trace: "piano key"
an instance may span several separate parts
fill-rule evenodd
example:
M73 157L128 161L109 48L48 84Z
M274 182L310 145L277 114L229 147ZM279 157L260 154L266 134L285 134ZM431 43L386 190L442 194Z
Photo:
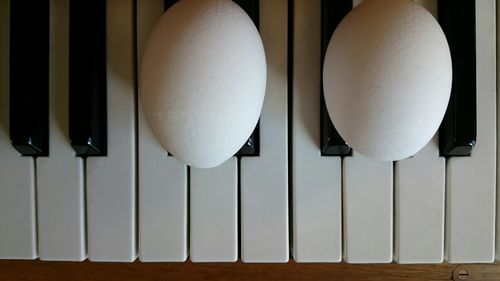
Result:
M476 116L476 63L475 26L474 22L475 18L475 1L470 1L458 2L450 0L438 0L438 18L449 43L451 55L453 63L453 78L452 89L449 104L440 129L440 151L443 156L469 156L476 142L477 121Z
M445 172L445 159L439 156L438 139L436 135L422 150L412 157L396 162L395 167L395 252L395 260L399 263L439 263L443 262L444 246L444 212ZM423 6L437 18L437 0L418 0L414 1Z
M322 73L324 57L331 38L337 26L347 13L352 9L353 5L351 0L330 1L326 0L322 0L321 7L321 82L320 113L321 117L320 121L321 127L321 151L323 156L343 156L351 154L351 149L342 138L336 130L330 119L325 103L322 82Z
M133 0L107 0L107 84L108 140L109 144L107 157L88 157L86 171L87 197L88 255L91 261L133 261L136 257L136 224L135 195L136 185L135 148L136 144L135 135L135 72L134 4Z
M241 157L240 183L241 195L241 259L245 262L284 262L288 261L289 240L288 235L288 188L287 107L287 57L288 39L287 35L288 7L286 0L260 1L260 31L263 41L267 59L267 84L266 95L260 121L260 153L258 157Z
M83 159L76 157L68 139L68 52L69 0L51 0L50 7L50 66L49 70L50 84L49 102L50 110L49 120L51 153L49 157L40 157L36 158L37 172L36 176L37 192L38 242L39 256L41 260L59 260L82 261L86 258L84 196Z
M8 93L9 87L9 31L10 1L0 1L0 177L2 181L0 185L0 259L35 259L37 255L35 202L34 161L32 157L20 157L19 153L11 147L9 136L9 97Z
M393 229L393 163L376 161L365 157L353 151L352 156L343 158L342 169L343 207L343 259L349 263L386 263L392 261ZM353 8L363 2L359 1L353 1Z
M320 147L320 116L316 113L320 104L321 58L318 50L320 46L321 14L321 0L308 1L300 0L294 0L294 6L293 22L294 28L293 41L293 118L292 141L293 159L292 163L293 207L293 231L292 252L295 262L338 262L342 259L341 196L341 157L322 157Z
M256 127L248 139L236 154L236 156L259 156L259 145L260 141L259 128L260 124L257 123ZM259 27L259 0L234 0L234 2L238 4L244 10L245 10L258 29Z
M238 160L234 157L220 166L212 169L190 169L190 259L194 262L233 262L237 260L238 256L238 177L237 173L238 167ZM238 152L236 156L254 156L258 151L258 137L259 127L257 126L252 135ZM243 8L258 27L258 16L254 16L259 10L258 0L238 0L234 1Z
M495 226L496 144L496 95L495 38L493 34L495 29L495 1L491 0L476 1L475 12L476 51L477 107L477 144L470 157L452 157L447 160L446 173L446 201L445 258L449 263L492 262L494 258L495 232ZM468 3L453 1L453 5L463 5ZM471 18L461 18L461 21L471 22ZM457 56L454 61L461 60Z
M362 156L354 151L352 156L343 158L343 202L344 260L348 263L387 263L392 261L393 229L392 230L393 216L393 163L376 161Z
M186 261L188 253L187 244L188 239L187 232L187 166L173 157L169 156L152 131L146 120L139 100L138 110L139 188L139 260L148 262L169 261ZM137 4L137 30L138 68L142 57L142 53L148 40L149 34L163 13L164 9L164 0L139 0Z
M72 1L70 3L70 32L69 43L70 47L69 58L69 136L73 147L77 155L82 156L97 155L106 156L107 148L106 95L106 1L96 0L88 1L82 0Z
M237 153L236 156L241 156L239 157L248 156L258 156L259 154L259 144L260 140L259 129L259 122L258 122L255 129L254 130L251 135L245 143L240 149Z
M190 173L190 260L194 262L235 262L238 258L238 175L237 158L233 157L229 160L217 167L209 169L201 169L191 168Z
M500 261L500 188L497 183L497 188L496 193L497 197L496 200L496 211L497 209L496 218L496 239L495 243L496 247L496 261ZM500 151L498 142L500 138L499 134L500 130L498 125L500 124L500 115L497 114L496 125L497 123L497 153L496 155L497 159L500 159ZM499 89L498 85L498 81L500 81L500 64L496 62L497 88L497 94ZM500 21L497 17L496 26L496 34L497 38L500 38ZM500 44L496 43L496 53L497 59L500 55ZM495 168L497 169L496 178L498 180L500 176L499 165ZM500 15L500 5L496 3L497 15ZM500 105L500 99L497 98L497 110Z
M445 168L445 159L439 156L437 136L419 152L415 156L396 162L395 170L395 260L399 263L439 263L443 262L444 244Z
M23 155L32 156L48 156L48 91L49 83L48 79L49 57L49 0L20 0L11 2L10 49L10 136L12 145Z

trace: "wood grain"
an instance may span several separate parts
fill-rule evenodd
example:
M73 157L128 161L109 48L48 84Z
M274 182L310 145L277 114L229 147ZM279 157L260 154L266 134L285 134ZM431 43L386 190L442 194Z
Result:
M326 280L364 280L424 280L428 281L439 280L452 280L453 271L458 265L443 264L435 265L403 265L395 264L373 265L355 265L342 263L338 264L299 264L292 262L285 264L245 264L240 262L233 264L229 263L217 264L209 263L205 264L181 263L109 263L77 262L12 261L0 261L0 281L44 280L57 281L77 281L84 280L101 281L118 280L123 281L140 280L144 281L163 280L180 280L184 281L199 280L230 280L235 281L266 280L309 280L319 281ZM485 269L491 269L500 270L500 264L483 265Z

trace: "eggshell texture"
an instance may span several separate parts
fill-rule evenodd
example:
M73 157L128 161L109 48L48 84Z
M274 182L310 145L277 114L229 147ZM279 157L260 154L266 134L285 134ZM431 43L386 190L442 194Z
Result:
M258 31L246 12L233 2L228 0L183 0L168 9L158 22L151 34L144 52L140 74L140 100L148 122L162 145L175 157L193 167L206 168L217 166L227 160L239 150L251 134L257 123L262 107L265 94L266 80L266 63L263 45Z
M449 48L444 34L438 23L428 11L409 0L369 0L354 8L341 22L331 38L324 61L323 80L326 105L331 119L338 132L354 150L368 157L386 161L399 160L416 154L435 134L444 116L450 96L452 77L452 64Z

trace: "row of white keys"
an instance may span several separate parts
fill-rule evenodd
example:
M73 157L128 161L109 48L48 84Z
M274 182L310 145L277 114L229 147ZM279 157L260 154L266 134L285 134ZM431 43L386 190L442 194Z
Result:
M394 259L399 263L439 263L443 261L444 245L444 218L445 170L445 159L439 155L438 139L436 135L422 150L412 157L396 162L395 167L395 255ZM415 2L423 6L437 19L437 0L419 0Z
M237 158L233 157L229 160L217 167L209 169L201 169L191 168L190 173L190 260L194 262L235 262L238 258L238 183Z
M107 110L108 126L108 153L106 157L88 157L87 162L86 179L87 193L88 256L91 261L133 261L136 257L136 208L136 193L135 140L135 93L134 48L135 40L133 35L135 27L133 23L134 12L132 0L107 0Z
M344 260L349 263L383 263L392 261L393 229L393 162L382 162L366 158L354 151L352 156L343 158L342 168L343 208ZM362 1L353 1L353 6L359 5Z
M146 120L139 101L138 112L139 185L139 260L148 262L159 261L185 261L188 255L187 244L187 166L173 157L169 156L154 135ZM142 55L150 33L156 23L164 12L163 0L138 0L137 5L137 35L138 65L140 69Z
M495 222L496 156L496 76L495 19L495 0L476 0L476 44L477 114L477 144L470 157L455 157L448 159L446 169L446 240L445 244L446 260L451 263L484 262L492 262L494 258Z
M293 188L293 234L292 253L296 262L339 262L342 257L342 236L341 170L341 157L322 157L320 150L320 116L319 112L320 104L321 58L320 54L321 14L321 0L306 1L302 0L294 0L293 69L293 128L292 132L293 144L292 184Z
M35 197L34 162L33 157L23 157L10 145L9 130L9 61L10 0L1 0L0 5L0 176L2 180L0 184L0 259L36 259L37 251Z
M245 262L287 262L289 257L288 216L288 188L287 105L287 59L288 39L287 35L288 5L286 0L268 0L260 2L260 31L266 53L267 67L267 84L265 100L260 120L260 157L242 157L241 162L241 259Z
M52 0L50 4L50 65L49 70L50 146L49 157L38 157L36 167L38 231L38 247L40 260L61 260L80 261L86 259L85 227L83 161L81 157L76 157L68 138L68 63L69 25L69 0Z

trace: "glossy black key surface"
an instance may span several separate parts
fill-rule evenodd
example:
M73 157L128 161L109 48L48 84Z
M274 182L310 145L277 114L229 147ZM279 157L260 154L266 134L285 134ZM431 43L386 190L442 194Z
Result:
M259 124L258 122L254 130L246 142L240 149L237 153L236 155L239 156L258 156L259 154L259 138L260 140L259 131Z
M236 154L236 156L259 156L259 139L260 141L259 132L259 123L257 123L256 127L251 135L247 141L243 145L240 150ZM259 0L233 0L244 10L245 10L256 26L259 27ZM164 0L164 9L165 11L180 0Z
M30 156L47 156L49 152L49 45L49 0L16 0L11 2L10 31L10 106L9 117L11 142L15 149L23 155Z
M469 156L474 148L476 141L477 120L476 119L476 58L475 9L475 1L438 0L438 15L439 21L447 38L450 48L453 66L453 79L451 95L449 104L439 132L439 138L440 154L447 157L456 156Z
M253 132L249 138L237 153L236 156L259 156L259 144L260 140L259 131L259 123L257 123L256 127ZM243 10L245 10L258 29L259 27L259 0L234 0L234 2L238 4Z
M107 152L107 105L106 39L106 1L96 0L70 0L69 46L69 137L73 148L78 156L104 156Z
M323 62L326 51L331 38L337 26L344 17L352 8L352 0L322 0L321 7L322 11L321 28L321 62ZM343 156L351 154L351 149L338 133L331 121L324 100L323 86L321 81L321 93L320 118L321 134L320 138L321 154L324 156ZM321 66L321 74L323 71L323 63Z

